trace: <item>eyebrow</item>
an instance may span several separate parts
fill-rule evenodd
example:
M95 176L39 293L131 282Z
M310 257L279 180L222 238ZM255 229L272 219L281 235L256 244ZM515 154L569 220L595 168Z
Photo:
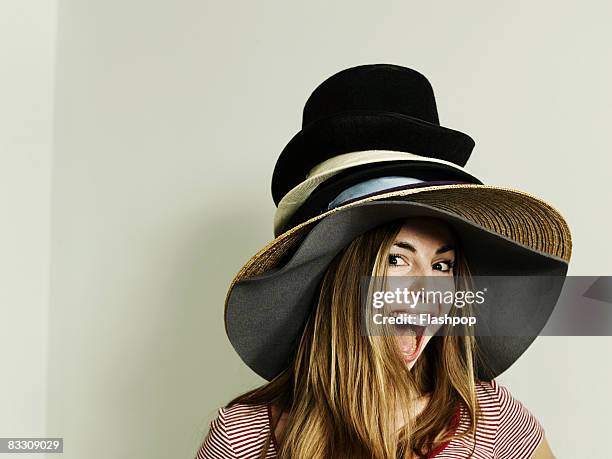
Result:
M406 241L397 241L392 245L402 248L407 249L414 253L415 252L417 252L417 250L413 245ZM454 245L449 243L447 243L436 250L435 254L438 254L454 250Z

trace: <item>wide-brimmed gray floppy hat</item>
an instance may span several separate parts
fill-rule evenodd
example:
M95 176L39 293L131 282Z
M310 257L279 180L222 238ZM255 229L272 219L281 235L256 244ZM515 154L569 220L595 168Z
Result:
M543 292L537 283L534 290L522 289L499 293L498 309L487 317L487 327L494 329L510 320L530 326L535 332L530 336L501 337L497 336L477 336L478 345L491 372L479 371L481 379L489 379L506 370L528 347L545 324L553 310L561 290L571 254L571 237L569 227L559 212L543 201L531 195L517 190L486 185L455 184L398 190L367 197L345 204L312 218L282 234L248 260L231 282L225 304L225 328L231 343L244 362L263 378L270 380L289 365L306 320L313 307L321 279L333 258L357 236L377 226L402 218L425 216L441 218L451 226L459 237L473 275L536 276L552 276L553 281Z
M512 365L533 341L552 313L562 288L572 250L570 229L564 218L554 207L535 196L519 190L485 184L463 168L474 144L466 134L439 127L433 92L426 79L414 70L387 64L374 64L345 70L329 78L313 92L304 110L310 121L279 158L273 180L274 201L279 206L275 218L275 238L246 262L231 281L225 301L225 329L231 343L243 361L263 378L271 380L290 365L307 319L316 304L321 281L330 262L358 236L381 225L412 217L433 217L445 220L458 238L473 276L531 276L551 281L528 283L518 290L514 284L500 284L495 297L495 307L478 312L481 325L490 330L502 330L508 321L525 325L529 332L519 336L501 336L497 333L476 333L477 344L487 367L478 367L478 375L483 381L495 377ZM364 115L375 118L370 131ZM334 147L322 146L332 135Z

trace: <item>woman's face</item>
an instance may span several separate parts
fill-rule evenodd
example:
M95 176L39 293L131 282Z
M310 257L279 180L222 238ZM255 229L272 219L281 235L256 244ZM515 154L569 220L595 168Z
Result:
M453 265L455 261L454 239L450 230L444 221L428 217L418 217L407 219L397 236L387 256L388 276L419 276L408 290L417 291L424 287L427 291L427 276L443 276L452 280L453 274ZM435 332L431 327L420 337L405 332L400 336L396 336L404 361L410 370ZM390 308L394 311L411 313L426 312L417 305L415 309ZM437 309L440 305L435 305Z

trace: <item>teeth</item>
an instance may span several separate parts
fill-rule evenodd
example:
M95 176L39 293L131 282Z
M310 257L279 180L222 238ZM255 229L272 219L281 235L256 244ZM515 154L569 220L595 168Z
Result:
M392 310L391 315L393 318L402 317L408 313L403 312L393 311ZM409 325L407 324L406 328L408 329L411 334L415 335L417 334L413 325ZM418 320L415 315L412 315L408 314L410 318L411 316Z
M418 318L416 314L414 314L398 311L391 311L391 316L396 317L407 315L410 317Z

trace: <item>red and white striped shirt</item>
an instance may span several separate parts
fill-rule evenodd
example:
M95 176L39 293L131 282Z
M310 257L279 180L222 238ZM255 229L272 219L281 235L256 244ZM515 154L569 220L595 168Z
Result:
M505 387L500 385L494 380L490 382L477 382L476 392L483 414L477 425L475 440L470 436L460 439L456 437L439 447L432 453L431 458L446 459L470 458L479 459L491 458L498 459L527 459L532 455L544 436L544 430L538 421L519 400L515 399ZM226 408L219 408L217 417L210 423L210 429L197 454L196 459L257 459L270 432L270 412L269 405L248 405L239 404ZM469 423L466 409L462 406L459 410L459 423L456 428L455 435L466 431ZM269 447L266 458L272 459L277 457L274 440Z

